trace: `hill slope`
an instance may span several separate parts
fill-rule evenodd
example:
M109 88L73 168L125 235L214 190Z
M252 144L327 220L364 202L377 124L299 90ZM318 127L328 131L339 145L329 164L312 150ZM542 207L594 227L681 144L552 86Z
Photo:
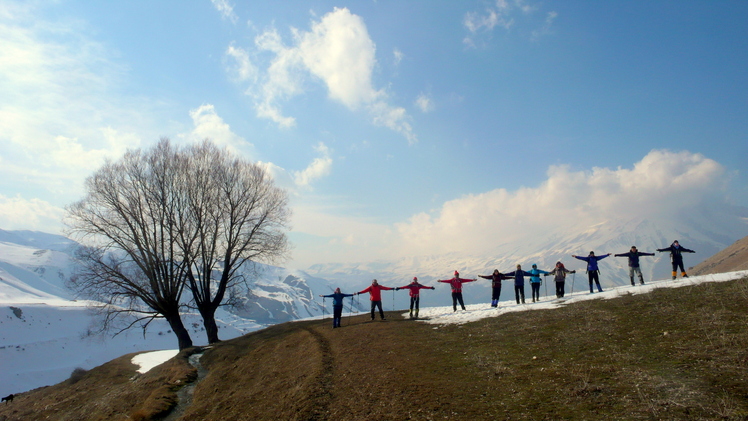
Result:
M748 237L744 237L736 242L697 265L692 271L693 275L702 275L744 270L748 270Z
M395 419L743 419L748 416L748 317L748 278L735 281L656 290L644 295L624 295L617 299L585 301L557 309L507 314L463 325L434 326L402 319L400 313L389 313L390 322L369 322L367 315L345 319L343 328L331 330L329 320L286 323L218 344L204 353L200 361L207 374L196 384L191 404L182 413L166 418L183 420L282 419ZM168 389L177 389L196 376L195 370L187 368L186 353L133 380L134 368L121 358L91 371L75 384L63 384L20 394L12 404L0 406L0 420L40 419L146 419L159 413L172 398Z

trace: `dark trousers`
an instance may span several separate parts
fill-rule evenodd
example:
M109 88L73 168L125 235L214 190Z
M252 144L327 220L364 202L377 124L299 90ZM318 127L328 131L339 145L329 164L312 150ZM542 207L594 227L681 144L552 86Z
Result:
M410 308L411 312L414 308L417 310L419 309L420 296L414 296L410 297Z
M381 319L385 319L385 318L382 307L382 302L380 301L371 301L371 319L374 320L375 316L375 309L378 307Z
M452 292L453 308L454 312L455 310L456 312L458 300L462 310L465 310L465 307L462 294L461 292Z
M599 271L595 270L596 271L589 271L588 273L589 283L590 293L593 293L593 281L594 281L597 287L599 292L603 292L603 291L600 284L599 277Z
M342 316L343 306L341 305L339 306L333 306L333 328L336 328L341 326L341 322Z
M673 261L672 264L672 270L673 272L677 272L678 266L683 274L684 273L685 273L684 265L682 260L678 261Z
M565 282L563 281L559 281L561 282L555 282L556 286L556 294L557 298L561 298L564 296L565 290Z
M535 302L535 300L539 301L540 283L531 283L531 288L532 298Z
M518 305L520 302L520 297L523 304L525 301L525 293L524 284L522 285L515 285L514 287L516 300Z
M500 298L501 290L501 285L499 284L498 286L494 286L492 289L492 300L496 300L497 302Z

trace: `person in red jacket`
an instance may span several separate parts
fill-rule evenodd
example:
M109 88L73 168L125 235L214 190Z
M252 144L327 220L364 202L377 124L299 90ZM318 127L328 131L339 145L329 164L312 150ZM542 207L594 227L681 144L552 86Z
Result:
M451 287L452 292L453 306L453 311L456 312L458 300L461 306L462 310L466 310L465 307L462 295L462 283L473 282L478 279L465 279L459 278L459 273L455 270L453 279L445 280L438 280L438 282L449 283Z
M422 285L419 283L417 277L414 277L412 282L408 285L401 287L396 287L395 290L398 291L402 289L409 289L410 301L410 308L409 317L414 319L414 306L415 308L415 318L418 318L419 309L420 293L420 289L429 289L433 290L436 288Z
M356 293L356 295L362 294L367 292L370 294L371 306L371 320L375 320L375 309L378 307L381 319L382 320L386 320L383 311L382 307L381 290L393 290L394 288L379 285L376 279L374 279L369 287L361 291Z

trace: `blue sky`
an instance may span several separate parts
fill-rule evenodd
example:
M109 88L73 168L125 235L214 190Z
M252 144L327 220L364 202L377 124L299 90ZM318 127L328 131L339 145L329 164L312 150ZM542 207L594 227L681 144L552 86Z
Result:
M149 148L163 135L183 144L207 137L266 167L290 194L294 216L290 237L295 246L290 267L330 261L357 261L450 251L443 245L462 235L481 236L487 226L510 229L515 217L530 207L549 209L541 219L553 218L553 208L565 207L561 213L601 220L614 202L667 201L671 212L706 201L748 206L748 3L740 1L577 2L573 1L320 1L242 2L229 0L96 2L59 0L0 3L0 228L59 231L64 206L82 197L84 180L108 158L117 159L128 148ZM552 192L571 188L568 206L551 198Z

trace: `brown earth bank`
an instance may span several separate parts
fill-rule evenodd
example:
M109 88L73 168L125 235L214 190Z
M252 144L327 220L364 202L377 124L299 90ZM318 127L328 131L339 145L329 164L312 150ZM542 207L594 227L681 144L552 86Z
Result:
M397 313L388 313L389 321L368 321L368 314L344 318L342 328L332 329L330 320L285 323L219 344L205 351L200 361L208 374L196 384L191 404L179 416L168 419L191 420L479 420L487 419L522 420L748 420L748 278L734 281L658 290L648 294L577 303L560 309L512 313L463 325L435 326L404 319ZM0 420L161 420L176 399L174 392L196 378L195 370L187 363L188 352L182 352L176 358L138 377L128 355L86 372L80 379L19 394L11 404L0 405Z
M745 237L737 241L730 246L712 256L696 266L690 271L692 275L701 275L721 273L745 270L748 270L748 237Z

